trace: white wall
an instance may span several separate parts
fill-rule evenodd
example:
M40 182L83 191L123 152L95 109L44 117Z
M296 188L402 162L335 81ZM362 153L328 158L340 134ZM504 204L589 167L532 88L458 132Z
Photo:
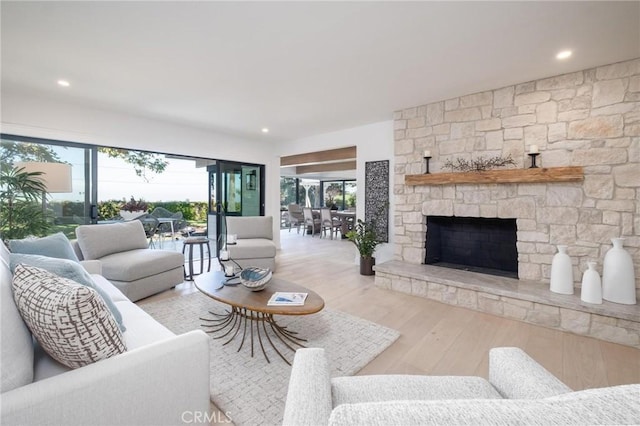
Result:
M395 203L393 191L394 183L394 158L393 121L390 120L325 134L318 135L280 144L279 149L280 156L292 155L356 145L357 149L357 217L364 218L365 181L365 162L370 161L390 160L389 188L390 200L389 231L389 243L380 245L375 254L377 264L393 258L394 243L393 220L393 213ZM354 247L354 261L358 259L357 252Z
M279 247L279 160L271 143L242 139L202 129L136 116L69 103L63 103L49 99L2 91L1 133L83 143L145 150L227 160L265 164L266 168L265 214L274 216L274 236Z
M83 143L154 151L261 164L266 166L265 214L274 217L274 241L280 247L279 230L280 205L279 182L279 156L296 154L355 145L358 149L357 160L357 170L358 200L364 200L364 169L366 161L390 160L390 212L394 211L393 179L394 173L393 124L391 120L277 144L260 140L242 139L202 129L70 103L63 103L49 99L3 91L1 101L1 120L0 129L2 133ZM393 258L393 217L390 216L389 244L380 245L375 255L379 263ZM358 203L357 216L364 218L364 204Z

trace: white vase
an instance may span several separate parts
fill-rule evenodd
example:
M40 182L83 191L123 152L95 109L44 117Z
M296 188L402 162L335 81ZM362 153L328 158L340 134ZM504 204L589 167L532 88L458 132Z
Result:
M125 221L132 220L146 213L144 210L135 211L131 212L130 211L120 210L119 214Z
M603 286L603 299L613 302L623 304L636 304L636 298L635 277L633 263L631 256L623 247L624 238L612 238L613 247L606 254L604 259L602 284Z
M550 291L562 294L573 294L574 290L573 281L573 268L570 256L566 253L567 247L566 245L557 245L558 253L553 257L551 270Z
M595 262L587 262L588 269L584 272L582 280L581 296L581 300L587 303L596 304L602 304L602 291L601 280L599 275L595 268L596 264Z

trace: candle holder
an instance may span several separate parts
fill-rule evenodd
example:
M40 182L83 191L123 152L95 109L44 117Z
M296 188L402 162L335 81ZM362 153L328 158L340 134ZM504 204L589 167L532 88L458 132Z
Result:
M424 158L426 162L426 169L425 174L430 174L429 167L429 163L431 156L425 156Z
M538 166L536 164L536 157L540 155L539 153L528 153L528 154L531 158L531 166L528 168L538 168Z

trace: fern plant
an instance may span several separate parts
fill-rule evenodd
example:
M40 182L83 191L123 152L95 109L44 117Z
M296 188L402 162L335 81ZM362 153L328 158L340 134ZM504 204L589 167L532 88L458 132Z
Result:
M46 235L51 225L42 207L42 198L47 196L46 186L40 177L43 172L27 172L21 168L6 167L0 173L0 233L3 240L18 239L31 235L40 236Z

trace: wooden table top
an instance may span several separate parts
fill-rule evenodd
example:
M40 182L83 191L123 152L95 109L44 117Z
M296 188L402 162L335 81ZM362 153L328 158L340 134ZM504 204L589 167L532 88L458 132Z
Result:
M354 211L332 211L332 215L346 217L354 217L356 216L356 212Z
M221 286L222 281L227 280L222 271L213 271L196 276L194 281L197 288L202 292L213 299L232 306L268 314L287 315L306 315L316 313L323 309L324 301L318 294L311 290L299 285L273 277L269 282L264 290L255 292L251 291L241 284ZM275 292L295 292L308 293L304 306L267 306L267 302Z

